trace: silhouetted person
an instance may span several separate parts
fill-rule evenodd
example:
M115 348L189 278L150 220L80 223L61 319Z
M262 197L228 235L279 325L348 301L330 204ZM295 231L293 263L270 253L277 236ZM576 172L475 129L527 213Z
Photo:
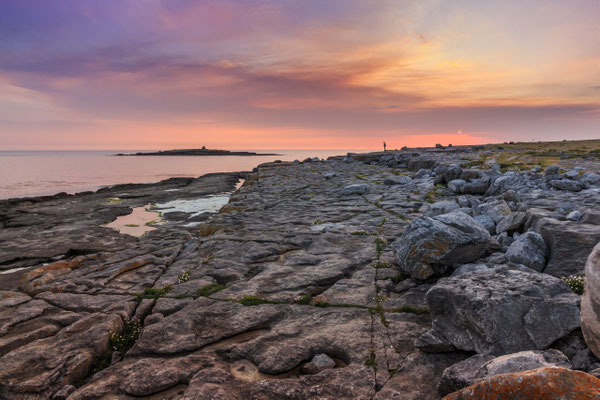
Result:
M386 142L384 141L383 143L384 151L386 151Z

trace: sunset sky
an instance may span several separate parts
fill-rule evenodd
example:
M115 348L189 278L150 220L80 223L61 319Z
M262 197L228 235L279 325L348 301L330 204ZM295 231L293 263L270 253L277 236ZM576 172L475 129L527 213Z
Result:
M0 5L0 149L161 149L202 146L232 149L378 148L384 139L390 148L420 145L482 143L490 142L600 138L600 0L445 0L270 0L266 1L132 0L1 0Z

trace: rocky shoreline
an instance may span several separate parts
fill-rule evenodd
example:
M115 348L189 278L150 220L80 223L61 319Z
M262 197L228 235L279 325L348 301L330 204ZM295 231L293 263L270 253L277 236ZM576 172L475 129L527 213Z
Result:
M550 381L555 394L567 390L564 398L594 399L600 397L600 332L597 312L600 308L600 247L590 256L600 237L600 141L590 143L520 144L414 149L262 164L253 171L171 179L153 185L120 185L88 193L0 201L0 272L13 271L0 276L0 398L13 399L441 399L478 399L510 394L511 398L555 398L543 391ZM102 226L136 207L178 200L195 200L234 190L240 178L246 181L217 213L162 212L165 223L138 239ZM576 277L588 275L582 306Z

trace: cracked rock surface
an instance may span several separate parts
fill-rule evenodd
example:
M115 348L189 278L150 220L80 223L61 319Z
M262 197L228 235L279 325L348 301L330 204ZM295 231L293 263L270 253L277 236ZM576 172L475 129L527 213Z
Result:
M122 185L81 195L5 201L1 203L0 268L9 272L0 292L0 398L134 399L439 399L438 386L444 370L474 355L461 350L500 354L523 350L544 349L579 327L578 299L560 279L521 266L506 268L506 249L530 228L541 234L548 248L549 259L555 266L571 241L559 241L550 223L589 225L590 233L600 232L594 215L600 215L599 188L575 175L563 178L559 168L547 180L537 172L506 173L489 164L475 170L462 164L484 153L492 158L496 150L455 147L430 154L429 150L360 154L320 161L263 164L251 173L213 174L199 178L172 179L151 185ZM164 213L167 223L137 239L101 226L141 205L181 199L192 200L233 190L239 178L247 179L218 213L187 215ZM448 255L426 258L419 246L411 247L408 226L424 219L442 224ZM460 335L498 315L505 315L519 333L518 343L504 343L494 335L501 330L466 341ZM485 289L484 282L494 282L500 291L530 296L530 303L542 310L536 314L509 314L499 292L496 296ZM437 310L462 301L465 325L452 333L443 328ZM519 322L544 324L543 310L560 308L562 324L550 324L542 340L531 333L534 329ZM455 192L443 186L448 181L459 178L479 189ZM406 274L418 262L427 263L436 274ZM415 260L402 267L392 249L401 248ZM578 192L568 190L573 186L548 184L558 179L576 179ZM580 210L581 221L565 221L567 208ZM570 258L568 271L584 271L578 256ZM427 353L415 345L428 333L432 339ZM584 162L592 172L599 168L593 160ZM490 310L479 317L478 309Z

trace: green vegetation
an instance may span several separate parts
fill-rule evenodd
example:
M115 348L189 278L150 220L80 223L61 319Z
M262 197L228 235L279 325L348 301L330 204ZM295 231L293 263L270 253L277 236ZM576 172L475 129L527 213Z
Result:
M139 225L135 224L127 224L124 226L129 227L139 227Z
M565 282L566 282L573 292L579 295L582 295L584 291L584 286L585 280L584 276L580 276L572 275L568 277L561 277L561 279Z
M368 366L372 368L373 368L374 372L377 372L377 365L375 352L372 348L369 357L364 363L364 365Z
M178 283L184 283L190 280L191 272L188 270L186 270L179 275L178 279Z
M206 285L199 289L196 293L197 297L207 297L219 291L224 290L227 286L216 283L213 283Z
M305 295L303 296L299 296L295 297L293 301L294 301L295 304L302 304L306 305L311 304L312 300L312 297L309 295Z
M240 299L236 301L245 306L256 306L262 304L281 304L282 302L265 299L255 296L244 296Z
M124 322L123 330L120 332L115 332L110 335L109 342L109 349L103 353L96 362L92 369L92 375L110 366L114 352L118 352L123 357L127 352L136 342L142 330L139 320L135 319L131 319Z
M173 284L166 284L160 288L146 288L143 293L137 293L136 296L139 302L143 299L157 299L164 296L173 289Z
M388 310L388 312L399 313L408 313L421 315L424 314L429 314L429 310L425 308L420 308L409 306L403 306L401 307Z
M205 258L201 261L202 264L206 264L211 261L215 259L215 256L211 255L212 256L209 256Z
M384 268L389 268L392 266L391 263L382 261L378 261L373 264L373 268L379 269Z

